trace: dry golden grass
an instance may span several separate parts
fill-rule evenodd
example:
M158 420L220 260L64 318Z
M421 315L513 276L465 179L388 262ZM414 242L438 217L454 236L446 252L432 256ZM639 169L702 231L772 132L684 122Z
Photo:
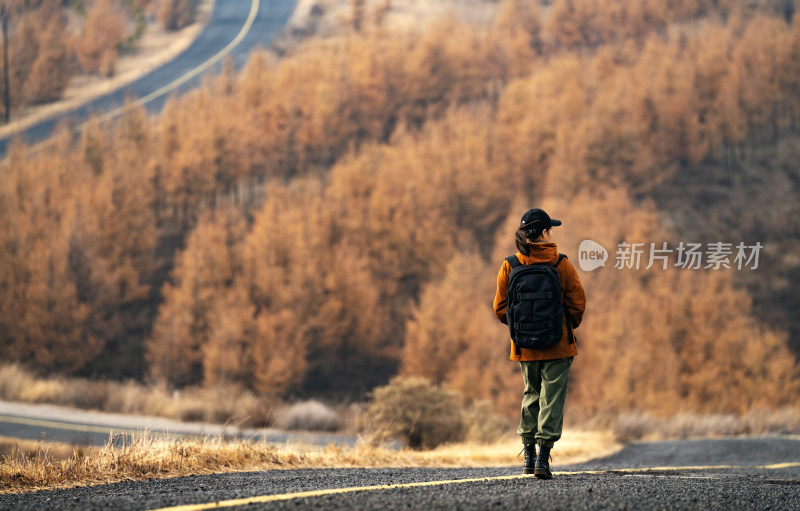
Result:
M20 456L24 456L32 458L41 455L41 453L46 451L47 455L53 459L65 459L73 455L76 451L73 447L58 443L52 442L12 438L0 436L0 460L4 462L9 459Z
M102 448L72 449L38 443L15 442L0 461L0 493L17 493L45 489L93 485L123 481L174 477L188 475L276 469L364 467L503 466L523 463L518 455L520 444L518 439L508 439L492 445L458 444L444 446L430 451L394 450L365 443L352 447L330 445L324 448L295 445L280 446L243 440L228 441L218 438L184 439L169 441L142 434L125 445L113 447L109 444ZM612 452L620 446L612 441L610 433L568 431L554 450L554 464L573 463ZM10 446L6 439L1 445Z

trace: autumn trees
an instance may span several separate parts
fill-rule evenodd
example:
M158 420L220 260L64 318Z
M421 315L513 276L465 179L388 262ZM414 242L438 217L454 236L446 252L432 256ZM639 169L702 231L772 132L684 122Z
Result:
M601 47L589 57L566 56L553 58L546 67L508 85L499 107L504 136L515 144L507 152L510 164L519 167L563 166L552 191L561 191L564 182L602 182L624 184L638 193L649 193L681 166L696 165L708 157L736 160L753 146L774 143L777 133L784 133L794 125L792 100L782 99L794 95L795 84L786 72L794 66L790 50L797 38L797 28L777 18L756 14L747 22L733 17L727 25L704 20L701 31L676 25L667 35L647 38L636 53L627 45Z
M72 142L70 134L62 129L54 146L62 157L47 157L27 161L20 149L12 150L9 163L3 168L4 220L9 225L0 242L6 250L2 261L12 269L4 283L3 312L16 315L4 318L2 331L10 333L9 343L22 345L31 355L17 358L24 361L33 356L39 368L73 374L116 374L129 377L142 373L142 352L141 337L152 320L150 311L155 241L154 217L147 205L153 195L145 169L138 166L138 153L142 148L135 112L120 124L113 137L91 130L85 133L79 151L68 148ZM40 325L39 329L20 325L19 319L28 317ZM29 339L28 335L38 331L49 341ZM114 141L115 152L105 152ZM59 338L59 345L51 344Z
M556 239L568 256L584 237L611 247L622 241L674 239L649 197L681 168L701 171L709 160L735 161L797 128L799 25L768 13L737 14L735 9L706 2L555 2L549 17L527 2L506 0L491 23L482 25L446 18L418 35L374 29L307 43L279 61L265 52L254 53L240 74L228 68L197 91L169 102L161 116L151 120L134 108L112 127L94 127L77 137L63 130L55 149L30 156L18 147L0 180L0 354L40 370L165 382L175 388L197 385L247 387L265 395L359 396L395 375L422 376L514 414L519 373L507 359L506 331L493 317L490 305L500 261L513 250L512 235L519 213L535 202L560 212L566 223ZM758 406L796 405L797 368L782 333L759 323L750 312L749 299L728 274L708 272L600 272L582 275L589 299L586 323L577 331L581 354L575 365L574 404L584 416L638 409L664 414L680 409L739 412ZM604 8L599 19L580 10Z
M67 85L72 72L71 60L72 56L69 40L67 17L59 2L52 0L48 0L35 4L32 8L21 2L7 1L2 14L7 18L8 32L8 63L10 99L12 105L45 102L59 97Z
M127 37L127 17L121 6L116 4L111 0L98 0L94 8L89 12L83 25L81 35L75 46L75 55L82 69L89 72L97 73L104 76L109 76L113 75L119 47Z
M166 288L166 301L155 324L149 354L153 375L176 385L238 383L268 394L282 394L301 383L317 392L332 391L342 393L362 389L374 376L369 369L382 357L383 325L377 287L370 284L365 261L355 250L337 241L332 217L328 215L317 183L310 182L287 188L276 184L268 189L269 200L255 218L250 230L234 212L203 220L193 232L174 272L175 285Z

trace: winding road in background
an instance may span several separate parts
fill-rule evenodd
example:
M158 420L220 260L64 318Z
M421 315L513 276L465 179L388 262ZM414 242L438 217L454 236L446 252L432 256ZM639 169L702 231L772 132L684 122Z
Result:
M231 438L245 438L279 444L294 443L313 445L355 445L356 439L351 436L331 433L286 431L269 428L241 428L231 424L225 425L197 422L189 423L157 417L138 416L82 410L58 406L0 401L0 437L34 440L45 440L69 445L104 446L112 437L116 445L125 444L126 438L145 432L151 436L173 438L205 436Z
M632 444L610 457L574 466L555 466L555 479L545 481L522 475L520 466L501 468L413 468L284 470L195 476L0 496L0 509L35 510L133 510L196 511L216 509L281 510L313 509L382 511L415 509L510 510L540 509L549 511L562 510L795 510L800 509L800 437L778 437L707 439Z
M46 144L58 124L65 119L78 131L82 131L91 115L96 115L95 120L100 123L123 114L126 98L134 105L144 105L149 113L158 113L172 94L179 95L198 86L202 78L210 73L218 73L225 58L230 57L237 68L243 66L252 50L259 47L266 47L287 23L295 8L296 0L216 0L213 11L207 24L189 48L174 59L135 81L115 91L102 96L71 111L56 115L9 136L0 139L0 158L4 158L11 141L18 137L30 145L39 148Z

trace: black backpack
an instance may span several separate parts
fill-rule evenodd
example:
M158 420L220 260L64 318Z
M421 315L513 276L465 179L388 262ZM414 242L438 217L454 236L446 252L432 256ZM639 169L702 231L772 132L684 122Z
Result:
M554 265L543 263L523 265L515 255L506 258L512 269L509 279L507 295L507 321L512 339L516 346L518 355L521 349L543 349L555 344L561 339L563 331L562 321L565 314L561 287L557 267L565 255L559 254L558 262ZM567 315L567 323L570 345L574 342L570 320Z

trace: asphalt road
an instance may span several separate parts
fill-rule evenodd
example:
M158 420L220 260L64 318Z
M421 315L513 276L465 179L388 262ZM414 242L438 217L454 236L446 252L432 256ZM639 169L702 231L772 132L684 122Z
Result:
M520 475L521 467L454 469L355 469L274 471L186 477L172 479L122 483L95 487L0 496L0 509L79 509L150 510L167 508L173 511L195 509L362 509L369 510L442 509L481 510L485 509L600 510L653 509L800 510L800 437L766 437L757 438L713 439L632 444L613 456L581 465L560 467L554 462L555 478L547 482Z
M233 438L246 438L280 444L289 442L316 445L327 445L332 443L342 445L353 445L357 439L347 435L285 431L268 428L239 428L235 426L196 422L192 423L181 422L158 417L136 416L88 411L50 405L35 405L23 403L0 401L0 436L14 438L37 440L41 439L71 445L105 445L112 436L121 443L127 437L147 431L149 435L172 438L205 436Z
M176 58L130 84L90 102L70 112L52 117L32 126L20 133L0 139L0 158L5 156L7 148L12 139L19 137L30 145L35 145L49 138L58 124L65 119L79 131L90 115L119 116L126 99L137 101L145 106L150 113L159 112L169 97L175 94L179 95L198 86L203 77L211 73L218 73L225 57L230 56L235 66L240 67L245 63L251 50L260 47L266 47L284 26L294 11L296 0L216 0L213 11L206 26L194 42Z

